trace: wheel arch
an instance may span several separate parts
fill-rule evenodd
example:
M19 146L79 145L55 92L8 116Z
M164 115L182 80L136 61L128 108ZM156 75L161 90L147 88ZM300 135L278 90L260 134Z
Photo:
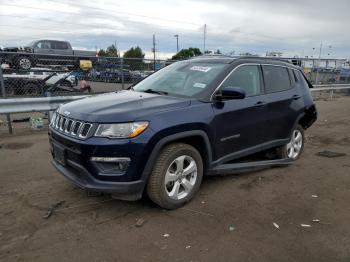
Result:
M212 161L212 152L211 147L208 136L204 131L200 130L189 130L191 131L186 131L174 134L164 137L160 140L157 143L153 148L142 174L142 180L146 183L151 172L157 157L162 149L166 146L172 143L178 143L182 142L190 145L197 149L201 156L203 160L204 170L208 170Z

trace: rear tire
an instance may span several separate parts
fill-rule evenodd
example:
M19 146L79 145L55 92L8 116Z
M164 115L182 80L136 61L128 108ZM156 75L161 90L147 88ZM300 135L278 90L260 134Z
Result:
M147 185L147 192L150 199L161 207L167 209L175 209L182 206L191 200L199 189L203 176L203 163L200 153L193 147L187 144L181 143L175 143L167 146L162 150L155 163Z
M293 129L292 133L291 140L285 145L277 149L277 154L279 158L285 158L295 160L297 160L303 152L305 140L303 127L299 125L298 125Z

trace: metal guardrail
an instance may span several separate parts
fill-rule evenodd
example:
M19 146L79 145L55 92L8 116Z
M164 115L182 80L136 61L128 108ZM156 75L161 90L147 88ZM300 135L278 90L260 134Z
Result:
M52 111L57 109L59 105L72 101L84 98L89 96L86 95L84 96L69 96L51 97L29 98L18 98L0 99L0 114L18 113L33 112L43 112Z
M350 84L327 84L323 85L313 85L314 88L309 90L312 92L321 91L328 91L344 89L348 89L350 88Z

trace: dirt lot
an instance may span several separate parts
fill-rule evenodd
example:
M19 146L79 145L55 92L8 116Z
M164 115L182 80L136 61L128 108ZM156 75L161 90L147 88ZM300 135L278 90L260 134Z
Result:
M22 132L12 137L0 134L0 261L202 261L350 261L350 116L350 98L340 98L334 101L318 101L319 120L307 133L307 144L302 158L293 165L285 168L275 168L253 173L205 179L198 195L191 203L181 209L173 211L161 210L146 199L136 202L126 202L110 199L106 196L88 197L86 193L73 187L51 167L46 131L36 132ZM337 158L320 157L314 154L325 149L348 154ZM62 203L48 219L43 218L52 205ZM312 227L301 227L307 223ZM278 230L273 223L280 225ZM321 222L312 222L315 218Z

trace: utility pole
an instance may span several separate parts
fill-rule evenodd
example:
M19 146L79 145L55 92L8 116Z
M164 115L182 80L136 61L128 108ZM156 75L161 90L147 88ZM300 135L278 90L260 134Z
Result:
M114 45L116 50L116 55L118 58L118 50L117 45L117 41L114 41Z
M179 52L179 48L178 41L179 35L177 34L173 36L176 37L177 43L177 54Z
M317 69L316 72L315 84L317 85L318 83L319 69L320 65L320 61L322 53L322 49L323 45L322 40L321 42L319 52L319 58L318 65L316 69Z
M153 55L153 69L155 72L156 68L155 69L156 61L156 47L155 36L153 33L153 49L152 47Z
M203 54L205 54L206 46L206 24L204 24L204 29L203 44Z

